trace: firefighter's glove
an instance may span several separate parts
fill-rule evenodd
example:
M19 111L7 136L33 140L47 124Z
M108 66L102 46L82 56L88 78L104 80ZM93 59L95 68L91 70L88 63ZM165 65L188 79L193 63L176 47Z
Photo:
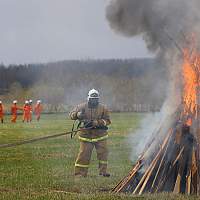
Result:
M92 122L92 126L95 127L97 127L99 124L98 120L93 120Z
M102 119L97 119L99 120L94 120L93 122L93 126L98 129L108 130L106 129L108 129L107 125L106 120Z
M88 120L85 120L84 123L84 127L87 128L99 128L106 127L106 121L104 120L99 119L101 120L90 120L92 121Z
M98 126L102 126L100 127L105 126L107 125L107 124L106 120L102 119L99 119L98 122Z
M93 121L89 120L85 120L84 123L84 128L92 128L93 126Z
M102 127L106 126L106 121L101 119L97 119L99 120L93 120L92 123L93 127L99 128Z

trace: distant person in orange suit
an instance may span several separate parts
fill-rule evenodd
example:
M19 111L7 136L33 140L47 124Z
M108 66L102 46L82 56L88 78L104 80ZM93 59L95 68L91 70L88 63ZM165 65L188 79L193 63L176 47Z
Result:
M2 103L2 101L0 101L0 117L1 123L4 123L4 109Z
M23 108L23 122L26 122L24 121L29 122L30 122L30 108L29 101L26 100L24 105Z
M17 107L17 100L15 100L14 99L13 104L11 107L11 116L12 114L11 118L11 122L16 123L17 117L17 112L20 108Z
M30 98L29 103L29 108L30 110L29 117L30 123L32 121L32 117L33 109L32 104L33 102Z
M43 109L41 104L41 100L38 100L36 106L35 104L34 110L36 117L37 121L41 120L40 119L41 113Z

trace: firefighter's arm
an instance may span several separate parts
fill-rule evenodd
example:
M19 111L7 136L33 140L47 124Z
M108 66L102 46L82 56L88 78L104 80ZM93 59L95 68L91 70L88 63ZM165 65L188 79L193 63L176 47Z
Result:
M111 124L110 115L109 110L106 108L104 108L104 111L102 117L99 122L101 125L107 126Z
M110 116L109 112L107 108L104 108L102 117L100 118L102 119L95 120L93 123L94 126L106 127L111 124Z
M83 109L79 106L75 107L69 114L70 118L73 120L78 120L76 119L81 120L85 117L85 113L84 109Z
M76 106L69 114L69 117L73 120L77 120L78 118L77 117L77 113L78 111Z

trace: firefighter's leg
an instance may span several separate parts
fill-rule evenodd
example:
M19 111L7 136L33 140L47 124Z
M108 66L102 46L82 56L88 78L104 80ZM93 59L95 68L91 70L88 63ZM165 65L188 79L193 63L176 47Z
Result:
M24 113L23 115L23 120L21 121L25 122L26 117Z
M12 114L11 122L16 123L17 117L18 116L14 114L13 116Z
M38 122L40 119L40 114L37 114L36 118Z
M26 119L28 124L29 121L30 123L30 114L27 114Z
M26 113L23 121L27 122L28 124L29 120L29 115L27 114Z
M95 147L97 152L97 158L99 161L99 172L100 174L104 174L106 175L107 173L108 155L107 140L103 140L95 143Z
M87 176L87 175L89 164L91 157L92 151L94 147L94 144L89 142L84 142L80 141L80 147L78 156L76 160L75 167L75 175Z
M4 116L0 116L1 122L2 124L4 122L3 117Z

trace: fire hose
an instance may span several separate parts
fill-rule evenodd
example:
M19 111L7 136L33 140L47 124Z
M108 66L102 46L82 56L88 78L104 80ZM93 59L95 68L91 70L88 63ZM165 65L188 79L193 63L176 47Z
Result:
M68 132L60 133L52 135L49 135L41 137L30 139L20 141L12 143L4 144L0 144L0 149L2 148L6 148L19 146L24 144L28 144L40 141L49 139L59 137L66 135L71 135L71 139L77 132L84 130L88 130L89 129L85 129L81 128L82 129L73 130Z
M79 121L77 126L75 129L75 124L77 120L75 120L72 127L72 130L68 132L60 133L57 134L44 136L36 138L29 139L15 142L14 143L0 144L0 149L5 148L14 147L19 146L24 144L28 144L40 141L49 139L59 137L66 135L71 135L71 139L79 132L81 131L90 130L94 128L94 127L90 125L91 121L85 123L85 127L83 127L80 125L84 122L83 121ZM107 126L106 129L107 131Z

